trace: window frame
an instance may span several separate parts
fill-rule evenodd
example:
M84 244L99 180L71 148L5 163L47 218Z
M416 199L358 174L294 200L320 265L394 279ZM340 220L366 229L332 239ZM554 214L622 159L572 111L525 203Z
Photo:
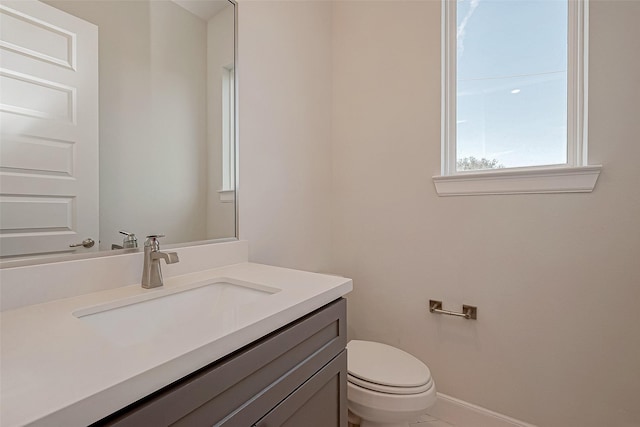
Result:
M567 115L567 164L545 165L471 171L457 171L456 110L457 85L456 78L457 36L456 0L442 0L442 83L441 138L442 142L441 175L432 177L439 195L539 193L560 192L592 192L602 166L588 166L587 147L587 105L588 85L587 81L588 47L588 0L568 0Z

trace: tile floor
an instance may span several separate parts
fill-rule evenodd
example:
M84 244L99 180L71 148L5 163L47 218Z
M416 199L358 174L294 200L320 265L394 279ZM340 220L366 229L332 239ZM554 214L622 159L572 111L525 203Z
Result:
M422 415L419 419L412 423L410 423L410 427L455 427L454 425L438 419L432 416L428 415Z
M426 415L422 415L419 419L409 424L412 427L455 427L455 425L445 422L427 414ZM349 427L357 427L359 426L349 423Z

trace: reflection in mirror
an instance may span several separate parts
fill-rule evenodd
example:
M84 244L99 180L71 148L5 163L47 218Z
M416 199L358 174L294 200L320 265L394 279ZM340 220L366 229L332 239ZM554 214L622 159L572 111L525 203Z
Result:
M236 237L235 170L235 4L225 0L89 0L3 1L1 7L0 76L1 81L0 117L2 128L0 147L0 252L3 261L19 259L95 252L141 245L146 235L165 233L164 245Z

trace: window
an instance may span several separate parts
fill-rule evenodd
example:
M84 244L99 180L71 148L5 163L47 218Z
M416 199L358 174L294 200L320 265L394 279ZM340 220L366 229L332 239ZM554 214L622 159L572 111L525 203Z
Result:
M222 68L222 188L219 192L221 202L234 202L235 178L235 99L234 68L232 65Z
M592 191L600 170L600 166L587 166L586 139L586 46L587 0L443 0L443 69L442 176L433 178L439 195L560 192L579 192Z

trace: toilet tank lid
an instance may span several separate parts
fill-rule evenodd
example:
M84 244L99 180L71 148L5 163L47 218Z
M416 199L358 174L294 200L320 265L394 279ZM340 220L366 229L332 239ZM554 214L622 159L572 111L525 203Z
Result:
M347 344L348 370L350 374L366 381L389 386L400 387L416 387L426 384L431 378L430 371L425 364L412 355L397 348L381 343L367 341L353 340Z

